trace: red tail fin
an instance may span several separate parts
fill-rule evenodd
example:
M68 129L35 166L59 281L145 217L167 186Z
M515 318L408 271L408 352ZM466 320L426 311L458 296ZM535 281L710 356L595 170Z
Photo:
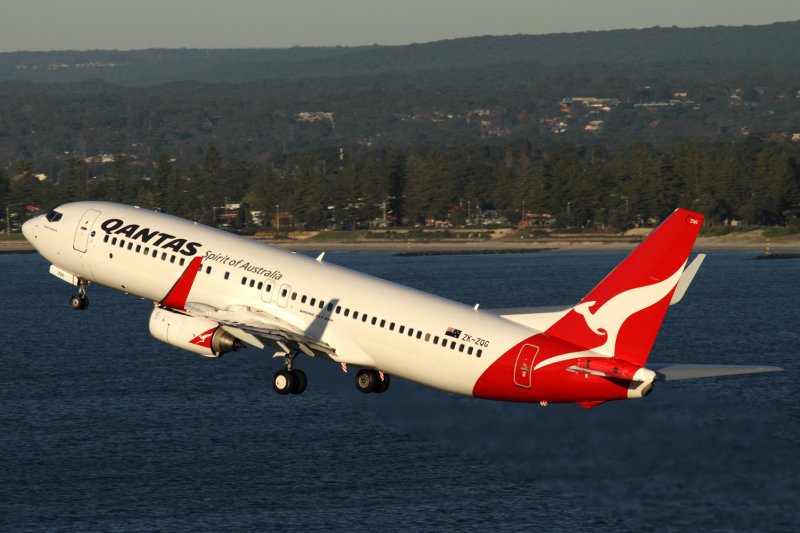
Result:
M703 221L702 215L683 209L677 209L637 248L565 316L548 330L547 334L566 340L583 348L643 366L646 361L676 286L680 278Z

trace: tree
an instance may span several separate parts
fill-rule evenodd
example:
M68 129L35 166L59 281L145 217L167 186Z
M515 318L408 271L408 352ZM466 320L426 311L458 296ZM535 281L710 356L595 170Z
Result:
M136 189L132 172L126 155L120 151L115 152L109 177L111 184L108 190L110 201L131 204L136 196Z
M87 199L87 187L88 167L84 161L76 158L68 158L64 160L58 195L55 203L61 203L67 201L77 201Z

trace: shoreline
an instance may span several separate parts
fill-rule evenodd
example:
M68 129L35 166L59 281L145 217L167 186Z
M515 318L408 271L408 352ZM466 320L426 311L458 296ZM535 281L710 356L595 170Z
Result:
M455 241L445 240L428 242L376 240L349 242L332 241L322 242L305 240L275 241L263 239L254 240L289 250L301 252L322 252L335 251L358 252L392 252L402 255L447 255L472 254L538 253L550 251L630 251L641 242L642 238L632 239L600 242L587 239L556 239L526 240L522 242L506 240L465 240ZM718 237L698 237L692 251L700 253L716 251L789 252L800 252L800 236L766 241L763 237L753 238L745 234ZM0 241L0 254L22 254L35 252L34 247L22 239L11 241Z

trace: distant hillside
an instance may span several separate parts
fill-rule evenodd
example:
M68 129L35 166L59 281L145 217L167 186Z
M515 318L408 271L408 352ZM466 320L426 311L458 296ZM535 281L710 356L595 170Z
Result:
M800 132L800 21L760 26L683 29L661 28L531 36L480 37L394 47L383 46L273 49L15 52L0 54L0 169L11 167L18 158L35 159L40 166L57 168L64 156L96 157L119 150L146 166L162 150L182 160L195 160L212 143L229 159L260 161L271 151L300 151L333 146L356 152L378 147L506 142L519 138L541 145L560 143L624 145L639 137L665 148L686 137L705 142L740 140L753 133L787 139Z
M169 82L190 80L208 83L243 83L264 80L328 77L356 77L395 73L427 73L438 70L459 70L476 71L506 67L511 79L518 77L518 66L524 64L550 69L570 67L589 73L610 69L615 72L647 71L663 75L668 68L687 74L706 75L715 72L736 76L749 71L774 74L772 68L800 64L800 21L758 26L697 28L659 28L529 36L477 37L403 46L205 50L193 49L126 51L87 51L21 52L0 54L0 80L20 80L55 83L100 79L115 84L140 87ZM481 84L480 75L472 81Z

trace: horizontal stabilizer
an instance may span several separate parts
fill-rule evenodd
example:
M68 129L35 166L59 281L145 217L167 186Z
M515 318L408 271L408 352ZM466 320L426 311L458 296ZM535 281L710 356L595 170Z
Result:
M779 367L769 366L727 365L704 365L682 364L648 364L646 367L656 372L658 379L668 381L687 379L713 377L743 374L768 372L783 371L784 369Z

